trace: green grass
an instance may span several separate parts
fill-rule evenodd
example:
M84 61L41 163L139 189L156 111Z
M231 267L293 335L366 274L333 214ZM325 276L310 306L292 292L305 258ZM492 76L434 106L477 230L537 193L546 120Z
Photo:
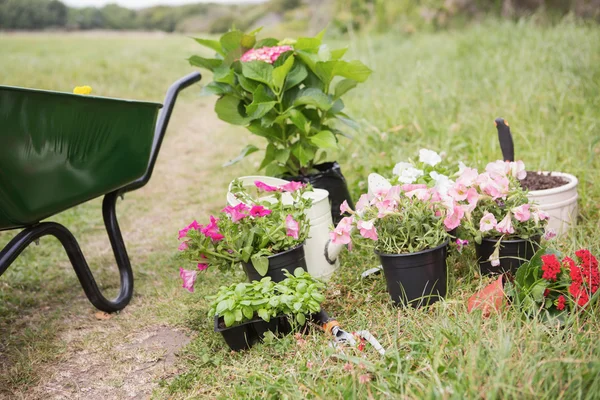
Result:
M478 276L473 252L449 258L450 289L446 300L426 310L393 309L382 277L360 282L359 273L377 263L374 255L364 249L342 254L342 267L330 283L324 307L350 330L369 329L389 351L385 358L369 348L363 353L347 348L343 354L329 347L329 339L315 329L302 345L292 336L273 340L241 353L231 353L212 328L203 296L214 293L219 285L243 279L209 271L199 280L197 293L190 296L178 288L177 267L173 260L176 228L192 218L204 219L222 203L227 183L234 176L255 170L259 156L254 156L233 169L222 170L219 166L245 145L249 134L239 129L214 130L201 123L186 125L188 119L212 113L206 100L196 100L192 92L183 97L177 123L167 139L165 156L178 157L178 153L169 150L189 134L203 136L209 148L190 148L199 155L155 187L173 180L184 180L160 212L173 213L179 218L171 223L154 225L143 234L145 245L130 245L131 256L136 262L137 293L129 313L116 317L113 338L123 329L137 329L152 322L188 326L194 337L179 359L180 374L164 379L154 395L159 398L371 398L600 398L599 310L581 316L569 330L548 326L534 320L524 320L511 309L489 319L466 312L466 299L487 281ZM600 254L600 95L600 28L568 22L552 27L539 27L530 22L508 23L489 21L462 31L431 34L360 37L349 45L352 56L360 58L375 70L370 80L346 99L347 111L361 122L361 129L338 156L355 198L365 187L365 178L371 170L389 173L394 163L425 147L446 152L450 158L481 166L501 156L493 121L499 115L510 121L518 156L532 169L572 172L580 178L580 219L578 227L555 244L567 253L584 246ZM183 59L198 49L189 39L176 37L59 37L0 36L0 83L65 90L81 84L90 84L97 93L113 96L159 100L170 82L190 70ZM79 323L78 314L92 313L58 244L48 240L25 254L0 280L1 386L23 394L70 352L60 333ZM81 236L103 237L97 201L66 212L58 218ZM134 231L138 220L155 217L157 198L145 189L119 205L126 232ZM108 287L116 287L110 271L110 254L89 252ZM360 383L360 375L369 375L369 383ZM24 316L35 316L33 325ZM10 238L1 234L1 244Z

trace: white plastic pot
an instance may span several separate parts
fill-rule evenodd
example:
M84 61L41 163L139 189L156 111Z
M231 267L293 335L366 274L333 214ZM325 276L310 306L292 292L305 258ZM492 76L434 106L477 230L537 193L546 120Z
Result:
M330 279L339 266L339 261L335 260L331 264L327 259L325 255L325 251L329 238L329 230L332 223L331 210L329 202L329 193L325 190L315 188L313 192L308 192L303 195L313 200L312 207L306 212L310 222L309 238L306 242L305 247L305 256L308 272L313 276L326 281ZM276 186L288 183L288 181L276 178L263 176L247 176L238 178L244 187L253 189L256 179L269 185ZM227 195L227 200L228 204L234 206L241 202L229 191ZM284 194L282 200L292 202L291 194ZM264 198L267 199L271 196L266 192Z
M570 174L558 172L551 172L550 176L558 176L563 178L569 182L568 184L554 188L542 190L533 190L528 193L528 197L534 202L538 204L541 209L550 215L548 227L552 229L558 234L562 234L568 231L569 228L577 224L578 208L577 202L578 196L578 179L574 176Z

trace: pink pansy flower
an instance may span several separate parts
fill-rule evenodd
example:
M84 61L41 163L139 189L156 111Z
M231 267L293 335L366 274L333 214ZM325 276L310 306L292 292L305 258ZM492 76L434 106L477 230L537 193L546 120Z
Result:
M201 225L198 224L196 220L193 221L193 222L186 227L180 230L179 229L179 234L178 239L183 239L181 238L186 237L188 231L192 229L201 229Z
M188 249L188 245L187 242L183 241L185 242L180 243L179 247L178 245L178 249L179 251L183 251L187 249Z
M495 217L492 213L486 212L488 213L484 214L480 221L480 231L483 232L487 232L495 228L496 228L497 222L496 218Z
M459 177L456 181L457 184L463 185L469 187L473 185L476 181L478 176L479 175L477 170L475 169L466 167L462 172Z
M444 224L449 231L456 228L460 223L461 220L464 215L464 211L462 207L458 205L454 205L454 206L449 212L444 220Z
M526 169L523 161L520 160L515 162L510 162L510 174L520 180L525 179L527 175Z
M347 212L348 213L352 214L353 212L353 211L349 206L346 200L344 200L342 204L340 206L340 215L342 215Z
M219 229L217 225L217 223L218 219L211 215L210 218L210 223L203 228L202 227L201 231L205 236L210 238L215 241L219 241L223 239L224 237L223 235L219 233Z
M521 222L524 222L529 220L531 216L530 209L530 204L523 204L523 205L516 207L511 210L517 220Z
M223 212L227 213L231 218L232 222L237 222L249 215L246 212L250 209L244 203L240 203L235 206L228 206L221 210Z
M294 239L298 239L299 237L299 225L297 221L295 221L291 215L287 215L285 222L286 230L286 235L289 236L293 237Z
M487 164L486 168L486 172L493 178L500 178L505 177L511 171L510 163L500 160L496 160L498 161L492 162Z
M357 228L359 229L361 236L371 239L375 241L378 240L378 237L376 229L374 225L374 220L369 220L371 221L358 221L357 224Z
M263 217L267 215L271 214L272 210L267 209L261 205L254 205L250 210L249 212L250 216L255 217Z
M369 205L369 199L367 194L362 194L356 204L356 211L361 212L363 209Z
M306 186L303 182L292 181L288 183L281 186L279 187L283 190L287 192L294 192Z
M279 191L279 188L275 187L276 186L271 186L263 182L257 180L257 181L254 182L255 186L260 190L267 192L270 192Z
M352 229L353 217L344 217L338 224L334 230L330 232L330 239L333 244L349 244L351 241L350 233Z
M194 291L194 284L196 280L197 275L197 271L191 271L180 268L180 276L183 281L182 287L189 291L193 293Z
M499 222L496 226L496 230L501 233L506 234L512 234L515 232L512 223L512 216L510 211L509 211L502 221Z
M264 47L257 49L251 49L244 53L240 59L241 62L260 61L266 62L271 64L276 61L281 54L288 51L292 51L292 47L288 45L284 45L282 46Z

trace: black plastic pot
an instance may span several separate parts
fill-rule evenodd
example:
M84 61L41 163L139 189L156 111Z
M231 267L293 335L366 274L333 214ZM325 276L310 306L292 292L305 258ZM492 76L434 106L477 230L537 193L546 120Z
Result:
M382 254L378 253L387 283L387 289L395 305L409 305L415 308L435 303L446 295L447 287L447 268L446 263L448 240L435 248L407 254Z
M476 245L476 252L479 262L481 273L487 275L506 273L510 273L514 275L519 267L524 263L532 258L535 253L539 248L540 236L537 236L530 239L502 240L500 246L500 265L496 267L491 265L489 258L495 250L495 246L498 240L486 238L483 239L481 245Z
M340 166L337 162L328 162L314 166L319 172L305 176L294 176L296 177L285 176L282 178L291 181L300 181L306 183L311 183L313 187L327 190L329 193L329 198L331 206L331 212L334 224L336 224L343 218L340 215L340 206L345 200L351 208L355 208L350 196L346 181L342 173Z
M304 249L304 245L303 244L281 253L268 257L269 265L266 276L270 276L273 282L280 282L285 279L284 269L293 274L294 270L299 267L300 267L307 271ZM258 281L264 277L259 274L254 267L251 262L243 263L243 267L250 282L257 280Z
M214 321L214 331L220 333L231 350L238 351L247 349L263 339L266 332L276 330L276 324L274 320L268 323L259 318L229 327L220 327L219 324L223 321L222 317L215 316Z

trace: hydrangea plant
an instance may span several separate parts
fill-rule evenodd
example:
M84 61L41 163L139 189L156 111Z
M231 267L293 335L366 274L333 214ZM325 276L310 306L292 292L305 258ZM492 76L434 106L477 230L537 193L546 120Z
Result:
M324 31L314 37L305 37L295 40L287 39L282 41L272 38L257 40L256 35L259 31L244 33L238 30L230 30L218 40L196 39L198 43L216 52L213 58L206 58L196 55L189 58L190 64L213 71L213 81L204 87L204 92L219 96L215 106L215 111L220 119L231 124L244 126L251 132L266 139L265 156L260 166L268 175L275 176L287 175L292 176L309 175L313 170L313 166L327 159L327 153L338 148L338 135L345 135L338 127L340 122L353 126L352 120L343 112L344 104L342 97L349 91L368 78L372 71L359 61L346 61L342 59L348 48L332 50L322 42ZM255 145L247 145L237 157L227 164L232 164L259 150Z

